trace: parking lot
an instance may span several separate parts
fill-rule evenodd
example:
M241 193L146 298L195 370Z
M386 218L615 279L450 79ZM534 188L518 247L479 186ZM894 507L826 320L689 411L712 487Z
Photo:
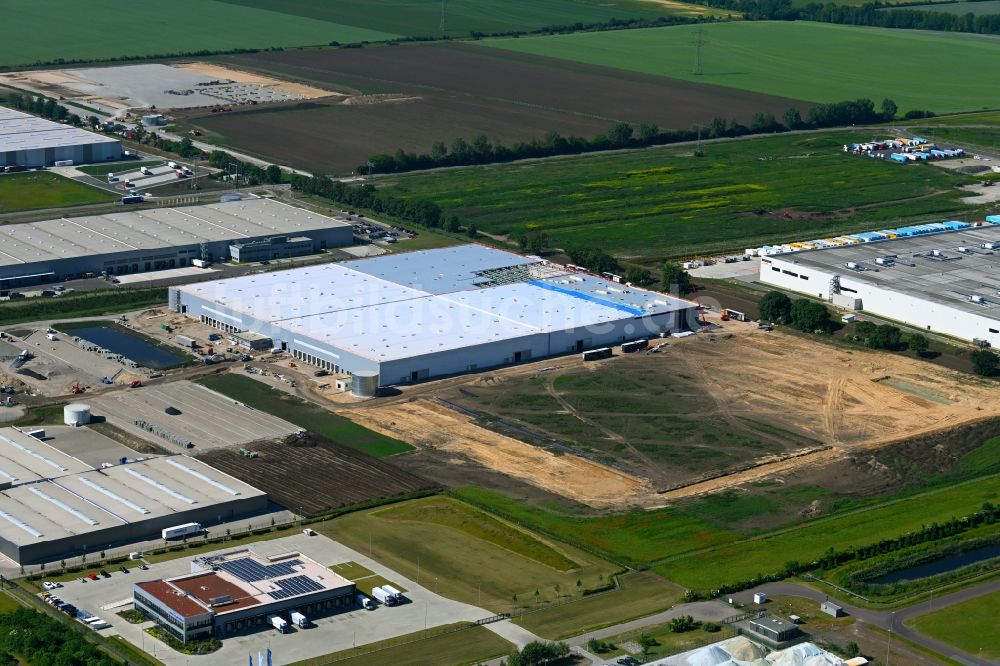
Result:
M260 439L276 438L293 434L298 430L297 426L263 412L256 410L192 382L177 381L130 391L121 391L91 399L94 414L105 417L112 424L164 447L172 452L193 454L210 448L239 446ZM140 419L173 437L169 439L139 428L134 422ZM192 451L177 441L195 443ZM168 414L165 410L171 406L180 413Z
M153 187L173 182L179 179L189 178L193 176L178 176L174 168L165 164L159 166L147 167L147 174L138 169L114 173L116 181L112 181L118 186L124 188L126 182L132 182L134 188L140 190L144 188ZM189 165L182 165L178 162L178 168Z
M311 626L302 629L294 628L284 635L270 628L224 638L222 649L210 655L191 656L179 654L142 631L151 624L131 625L115 613L131 607L132 585L138 582L179 575L190 572L189 557L154 564L146 571L130 567L128 575L110 567L111 578L85 582L71 581L54 592L60 598L109 622L113 626L101 632L108 635L118 634L168 665L198 663L238 664L259 650L272 649L275 663L285 664L419 631L431 627L463 621L473 621L493 615L489 611L446 599L357 552L321 535L311 536L297 535L256 543L251 548L265 557L296 550L326 566L352 561L405 588L409 603L394 607L379 607L371 612L359 609L311 619Z

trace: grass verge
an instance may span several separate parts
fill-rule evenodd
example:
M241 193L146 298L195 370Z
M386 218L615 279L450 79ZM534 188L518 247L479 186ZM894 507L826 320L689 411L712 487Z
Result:
M498 656L508 654L514 650L513 645L482 626L470 627L462 623L442 626L322 656L295 662L289 666L323 666L334 663L344 666L361 666L376 663L397 666L422 666L426 664L447 664L457 666L482 662Z
M120 313L157 305L164 305L167 300L167 287L151 287L149 288L138 288L80 291L67 295L51 298L39 297L10 301L0 304L0 325L39 321L56 318L66 319Z
M917 617L909 623L922 633L957 647L970 654L987 659L1000 659L1000 640L997 623L997 607L1000 602L1000 592L994 592L932 612Z

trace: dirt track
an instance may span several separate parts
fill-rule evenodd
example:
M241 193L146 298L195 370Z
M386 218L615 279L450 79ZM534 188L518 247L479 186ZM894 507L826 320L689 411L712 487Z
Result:
M415 401L355 410L348 414L353 420L375 430L419 446L427 446L470 458L482 465L547 489L579 502L598 508L621 506L623 498L647 496L650 491L647 481L573 455L555 455L542 449L477 426L470 418L441 405L422 399Z
M703 416L707 419L755 418L813 438L831 448L777 461L764 461L754 468L658 494L648 480L568 454L557 456L539 448L479 427L468 417L425 399L497 376L506 378L536 376L543 370L547 378L584 366L576 357L544 361L490 373L454 378L406 388L402 396L343 413L350 418L419 446L431 447L475 460L479 464L596 508L655 507L673 500L811 469L816 470L853 456L916 436L945 430L1000 415L1000 388L996 383L932 366L916 359L865 350L846 350L802 337L757 331L749 326L731 322L711 340L705 333L671 342L664 354L619 357L605 363L653 363L662 365L664 373L695 376L709 395Z

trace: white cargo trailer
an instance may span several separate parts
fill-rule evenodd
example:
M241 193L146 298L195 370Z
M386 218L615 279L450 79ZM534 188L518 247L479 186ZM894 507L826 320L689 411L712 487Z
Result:
M395 596L381 587L374 587L372 590L371 596L379 602L387 606L395 605Z
M167 540L181 537L199 533L203 530L199 523L193 522L166 528L164 528L161 533L163 539Z
M267 616L268 623L281 633L285 633L287 628L287 622L279 616L275 615Z
M370 598L363 594L359 593L356 596L357 603L363 608L367 610L371 610L376 607Z
M290 618L293 624L299 627L306 627L308 623L308 620L305 615L296 611L290 612Z

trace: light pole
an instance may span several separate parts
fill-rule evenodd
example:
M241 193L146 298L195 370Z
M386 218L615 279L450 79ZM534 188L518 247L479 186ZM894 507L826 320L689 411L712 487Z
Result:
M891 641L892 637L892 631L894 623L894 619L895 611L893 611L890 617L889 632L887 645L886 666L889 666L890 662Z

